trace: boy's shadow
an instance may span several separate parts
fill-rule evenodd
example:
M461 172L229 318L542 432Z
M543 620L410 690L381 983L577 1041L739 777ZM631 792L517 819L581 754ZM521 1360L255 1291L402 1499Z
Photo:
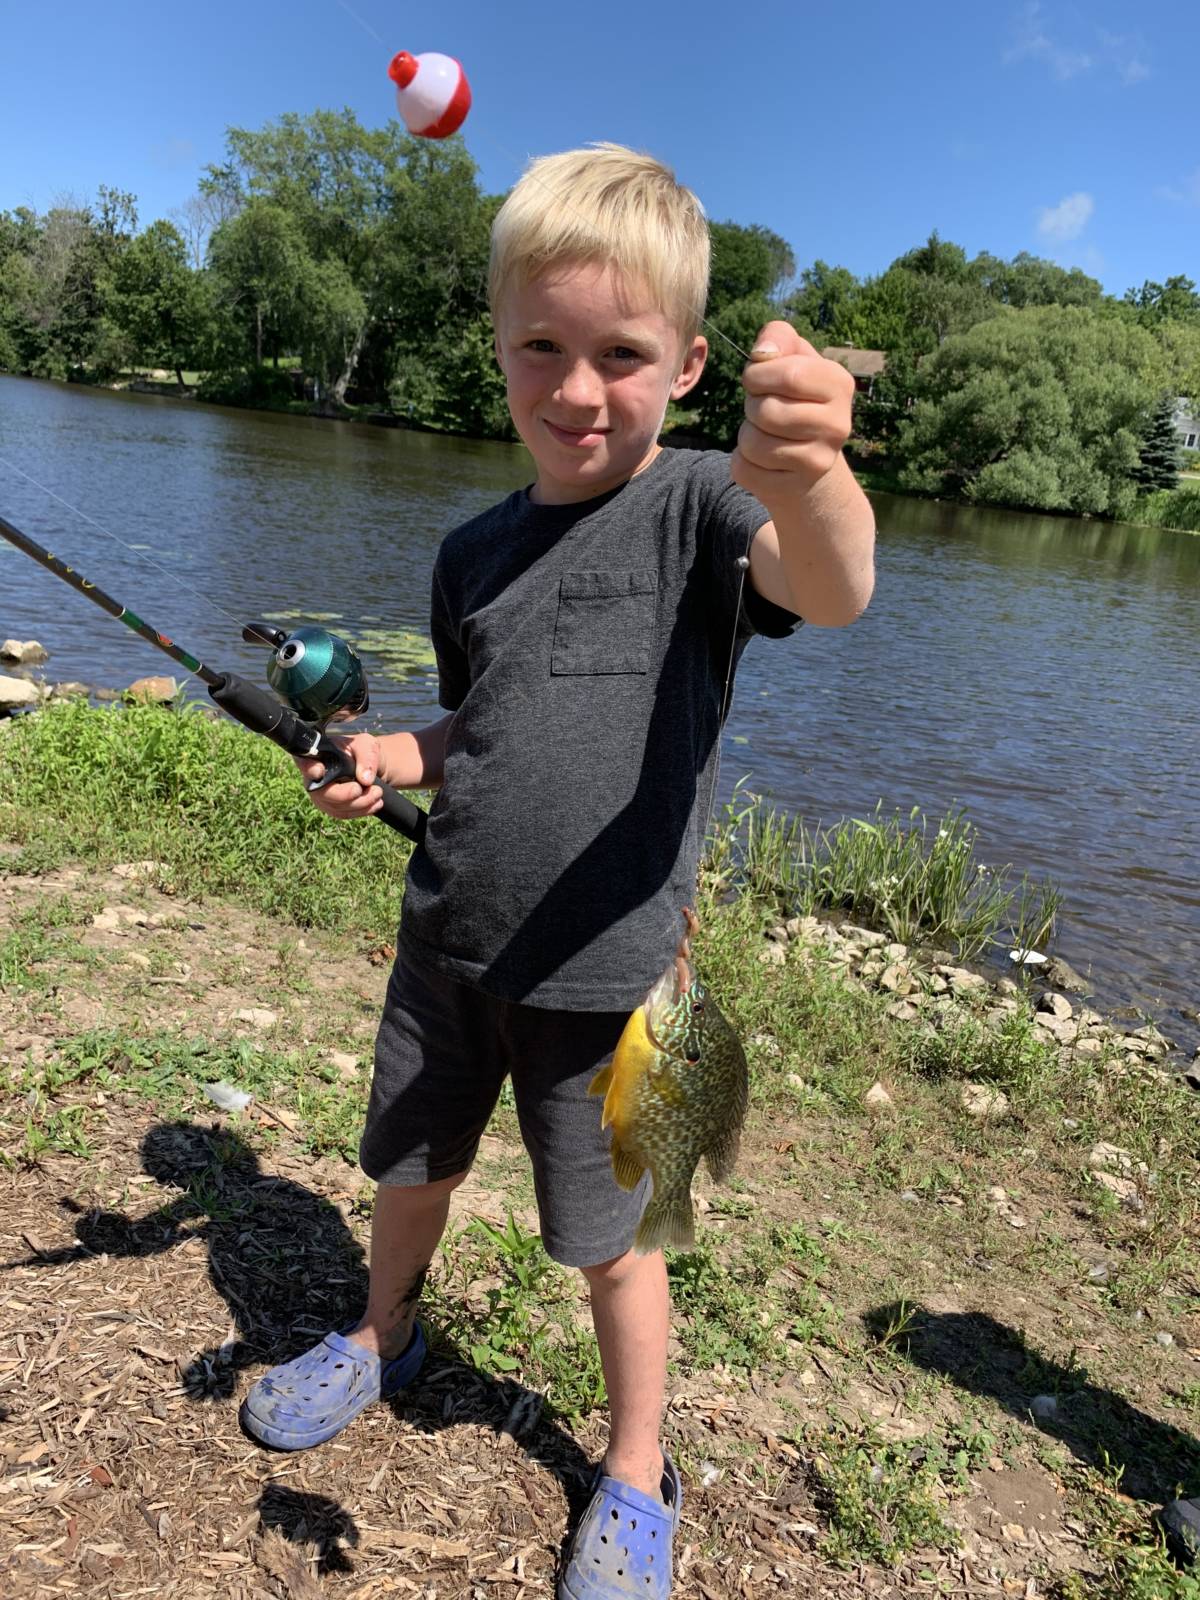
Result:
M1060 1440L1080 1460L1092 1466L1120 1469L1122 1489L1141 1500L1171 1500L1181 1487L1200 1488L1200 1441L1175 1426L1152 1417L1109 1388L1091 1381L1084 1366L1057 1362L1037 1351L1021 1332L981 1312L935 1313L898 1302L866 1312L863 1321L876 1342L889 1337L892 1344L917 1366L947 1378L963 1388L992 1399L1017 1418ZM1034 1398L1052 1396L1057 1404L1045 1414L1031 1415Z
M276 1365L304 1351L331 1328L343 1328L357 1320L366 1297L367 1274L362 1250L334 1205L300 1183L262 1171L257 1156L235 1129L178 1121L153 1125L142 1138L142 1169L163 1186L183 1191L140 1218L80 1207L67 1197L59 1204L75 1216L76 1245L44 1252L9 1265L59 1265L100 1255L131 1258L155 1256L198 1239L207 1247L209 1278L228 1306L236 1336L197 1355L180 1373L193 1401L221 1400L233 1396L241 1368ZM538 1397L509 1379L499 1381L474 1369L459 1349L426 1325L433 1345L424 1372L411 1389L388 1403L396 1417L427 1434L467 1422L514 1434L520 1444L558 1477L576 1515L582 1510L592 1467L571 1434L551 1417L535 1418ZM263 1525L300 1544L315 1544L323 1571L350 1571L344 1547L358 1542L354 1520L326 1496L300 1494L270 1485L259 1503Z

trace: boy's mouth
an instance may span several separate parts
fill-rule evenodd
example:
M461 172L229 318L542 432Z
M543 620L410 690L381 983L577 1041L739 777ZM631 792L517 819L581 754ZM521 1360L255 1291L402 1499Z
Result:
M552 422L548 419L543 419L545 426L555 440L570 447L581 448L600 443L610 430L596 427L569 427Z

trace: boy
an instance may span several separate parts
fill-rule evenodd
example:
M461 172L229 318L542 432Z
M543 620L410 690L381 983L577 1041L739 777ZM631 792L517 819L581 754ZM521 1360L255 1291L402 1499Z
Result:
M663 1256L631 1253L647 1185L629 1195L615 1185L590 1080L611 1055L626 1018L676 949L682 905L692 903L732 665L754 632L784 637L798 621L841 626L864 609L873 585L873 514L839 453L850 430L852 380L780 321L764 328L745 374L746 418L733 459L716 452L659 451L665 407L697 384L708 348L699 331L708 278L709 233L699 202L653 159L607 144L534 162L494 222L489 292L510 412L538 470L534 484L448 535L435 562L431 621L445 717L418 732L351 739L358 782L332 786L313 800L332 816L368 816L380 805L377 777L399 788L437 787L425 844L410 861L396 961L381 1022L361 1163L379 1186L372 1225L369 1301L359 1326L262 1377L242 1408L246 1428L266 1443L296 1449L331 1438L371 1401L412 1381L425 1351L415 1305L449 1210L508 1072L533 1166L543 1241L552 1257L585 1273L609 1399L609 1446L559 1585L564 1600L670 1593L671 1537L679 1519L680 1481L659 1443L670 1307Z

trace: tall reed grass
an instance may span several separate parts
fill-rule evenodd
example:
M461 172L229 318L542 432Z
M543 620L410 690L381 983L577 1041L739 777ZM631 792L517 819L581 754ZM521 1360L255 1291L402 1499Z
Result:
M951 945L966 960L991 946L1011 945L1023 949L1042 949L1053 935L1062 897L1056 886L1016 874L1011 866L992 867L977 858L978 833L961 810L952 810L935 824L914 808L907 816L885 816L878 805L869 819L847 819L828 829L806 827L801 818L784 814L739 787L710 839L706 868L722 887L749 893L774 904L782 915L839 911L908 945L923 940Z

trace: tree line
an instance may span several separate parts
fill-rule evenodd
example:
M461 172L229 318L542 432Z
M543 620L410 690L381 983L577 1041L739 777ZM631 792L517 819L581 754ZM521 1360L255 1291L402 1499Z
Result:
M436 142L413 138L395 124L367 130L350 111L286 115L258 130L230 129L223 162L207 167L197 193L177 214L139 229L135 196L103 186L95 202L63 201L41 215L24 206L0 214L0 371L101 382L147 367L200 374L200 396L235 404L298 405L297 385L331 415L358 403L392 411L414 425L495 438L512 438L485 299L489 225L503 197L482 193L473 161L460 139ZM728 447L741 420L740 356L764 321L782 315L819 348L850 345L887 352L886 370L857 402L855 432L862 452L885 465L897 487L989 503L1112 517L1128 515L1139 493L1173 486L1179 459L1170 420L1177 397L1200 395L1200 294L1182 274L1110 297L1093 277L1023 253L1010 260L966 251L935 234L872 277L818 260L798 273L789 243L761 225L712 223L713 265L709 307L711 356L702 382L669 417L670 424Z

